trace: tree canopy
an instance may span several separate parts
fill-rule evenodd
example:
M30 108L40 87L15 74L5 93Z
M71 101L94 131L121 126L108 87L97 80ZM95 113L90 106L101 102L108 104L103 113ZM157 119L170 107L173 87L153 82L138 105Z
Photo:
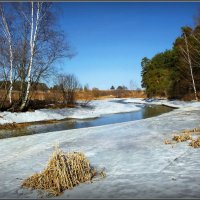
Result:
M146 57L143 58L141 62L142 72L141 71L142 81L142 87L146 89L147 96L150 97L155 97L155 96L171 98L182 98L188 95L194 95L194 88L196 88L197 92L200 92L200 25L198 25L194 28L188 27L182 27L182 32L181 36L176 39L173 45L172 49L159 53L154 56L150 59Z

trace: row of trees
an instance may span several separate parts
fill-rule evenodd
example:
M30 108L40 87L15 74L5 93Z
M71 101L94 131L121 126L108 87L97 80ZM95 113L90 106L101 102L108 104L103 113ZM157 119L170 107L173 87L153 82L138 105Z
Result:
M167 50L163 52L157 54L151 59L146 58L148 57L143 58L141 63L142 69L141 76L142 74L142 85L146 90L148 97L159 96L171 98L182 98L189 95L193 95L193 99L198 100L199 97L198 94L200 91L200 26L198 23L194 28L188 27L182 27L182 35L176 39L171 50Z
M43 83L37 83L37 87L36 85L35 90L43 91L47 91L49 88L47 84ZM21 89L21 83L20 81L16 81L12 84L13 86L13 91L19 91L20 93ZM6 86L10 84L10 83L9 81L5 82L7 81L0 81L0 89L1 91L6 89Z
M138 91L142 89L138 87L135 81L131 80L130 79L129 85L129 89L132 90L137 90ZM117 87L116 88L112 85L110 89L111 90L128 90L128 87L124 86L125 85L120 85Z
M125 86L118 86L116 89L117 90L126 90L129 89ZM115 90L115 88L114 86L111 86L110 90Z
M41 81L48 78L54 71L54 64L58 62L58 60L65 58L70 58L74 56L64 34L57 25L57 13L56 13L52 3L34 2L26 2L19 3L1 3L0 6L0 75L1 87L5 89L1 94L0 110L16 109L23 111L27 109L32 92L38 84ZM12 100L13 86L17 81L20 86L20 99L17 103Z

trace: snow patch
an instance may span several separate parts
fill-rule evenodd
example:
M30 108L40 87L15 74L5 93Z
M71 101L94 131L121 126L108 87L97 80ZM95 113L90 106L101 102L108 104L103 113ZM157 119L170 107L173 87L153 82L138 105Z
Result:
M0 120L0 124L11 123L15 122L16 123L32 122L36 121L51 120L60 120L65 118L84 119L100 117L102 115L118 113L136 111L142 109L134 105L130 105L122 104L115 102L116 100L111 99L113 100L95 100L90 103L90 107L67 108L59 109L43 109L37 110L33 112L26 112L18 113L4 112L0 113L1 117Z
M194 108L195 107L200 107L200 102L194 101L185 101L175 100L159 99L149 98L151 99L133 98L129 98L131 99L124 100L124 102L129 103L141 104L158 105L163 105L175 108L179 108L190 107Z
M164 145L164 140L172 137L174 131L181 131L184 129L191 129L199 125L200 109L198 106L189 112L182 108L173 111L159 116L136 121L122 123L89 128L61 131L4 139L0 140L1 151L0 152L0 175L1 179L0 196L3 198L37 198L37 192L20 188L21 181L35 173L43 170L53 150L53 146L58 142L60 143L60 148L65 151L83 151L93 165L99 167L105 167L106 178L91 184L82 184L72 190L66 190L59 198L157 198L198 198L200 194L199 185L200 171L199 167L200 163L199 154L199 149L194 149L186 143L179 143L172 148L172 145Z

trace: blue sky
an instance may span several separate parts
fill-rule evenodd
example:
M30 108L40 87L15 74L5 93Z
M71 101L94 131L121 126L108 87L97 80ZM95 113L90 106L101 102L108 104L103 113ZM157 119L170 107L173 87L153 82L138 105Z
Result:
M70 42L77 54L72 60L63 61L60 65L61 69L67 73L71 73L75 74L83 85L88 83L90 88L97 87L100 89L108 89L112 86L124 85L128 87L131 79L137 87L141 87L141 59L145 56L149 58L160 52L171 48L174 41L181 33L180 28L185 25L194 26L195 22L194 18L196 17L200 8L200 3L186 2L136 2L61 2L56 4L61 13L59 22Z

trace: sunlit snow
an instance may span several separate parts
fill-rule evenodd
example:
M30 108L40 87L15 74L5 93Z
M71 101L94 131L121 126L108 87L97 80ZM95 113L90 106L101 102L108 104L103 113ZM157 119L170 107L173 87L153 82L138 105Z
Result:
M177 144L173 146L164 144L164 139L171 139L173 133L187 129L191 129L200 126L200 103L196 102L192 103L182 102L175 101L173 104L180 108L167 113L151 118L135 121L108 125L97 127L79 129L54 132L4 139L0 140L1 151L0 152L0 176L1 180L0 189L0 198L34 198L38 197L38 192L20 188L22 180L33 174L44 169L56 143L60 143L60 148L65 151L83 151L90 160L93 165L99 167L105 167L106 171L107 177L99 181L95 181L90 184L81 184L72 190L66 190L62 195L56 198L188 198L200 196L200 186L199 182L200 176L200 158L199 160L200 149L195 149L189 146L187 142ZM120 104L116 105L107 101L99 101L99 113L105 113L105 109L106 105L114 111L119 110ZM123 108L127 110L135 109L134 103L123 104ZM130 99L129 102L144 103L142 100ZM74 117L79 115L81 111L76 115L74 111Z

